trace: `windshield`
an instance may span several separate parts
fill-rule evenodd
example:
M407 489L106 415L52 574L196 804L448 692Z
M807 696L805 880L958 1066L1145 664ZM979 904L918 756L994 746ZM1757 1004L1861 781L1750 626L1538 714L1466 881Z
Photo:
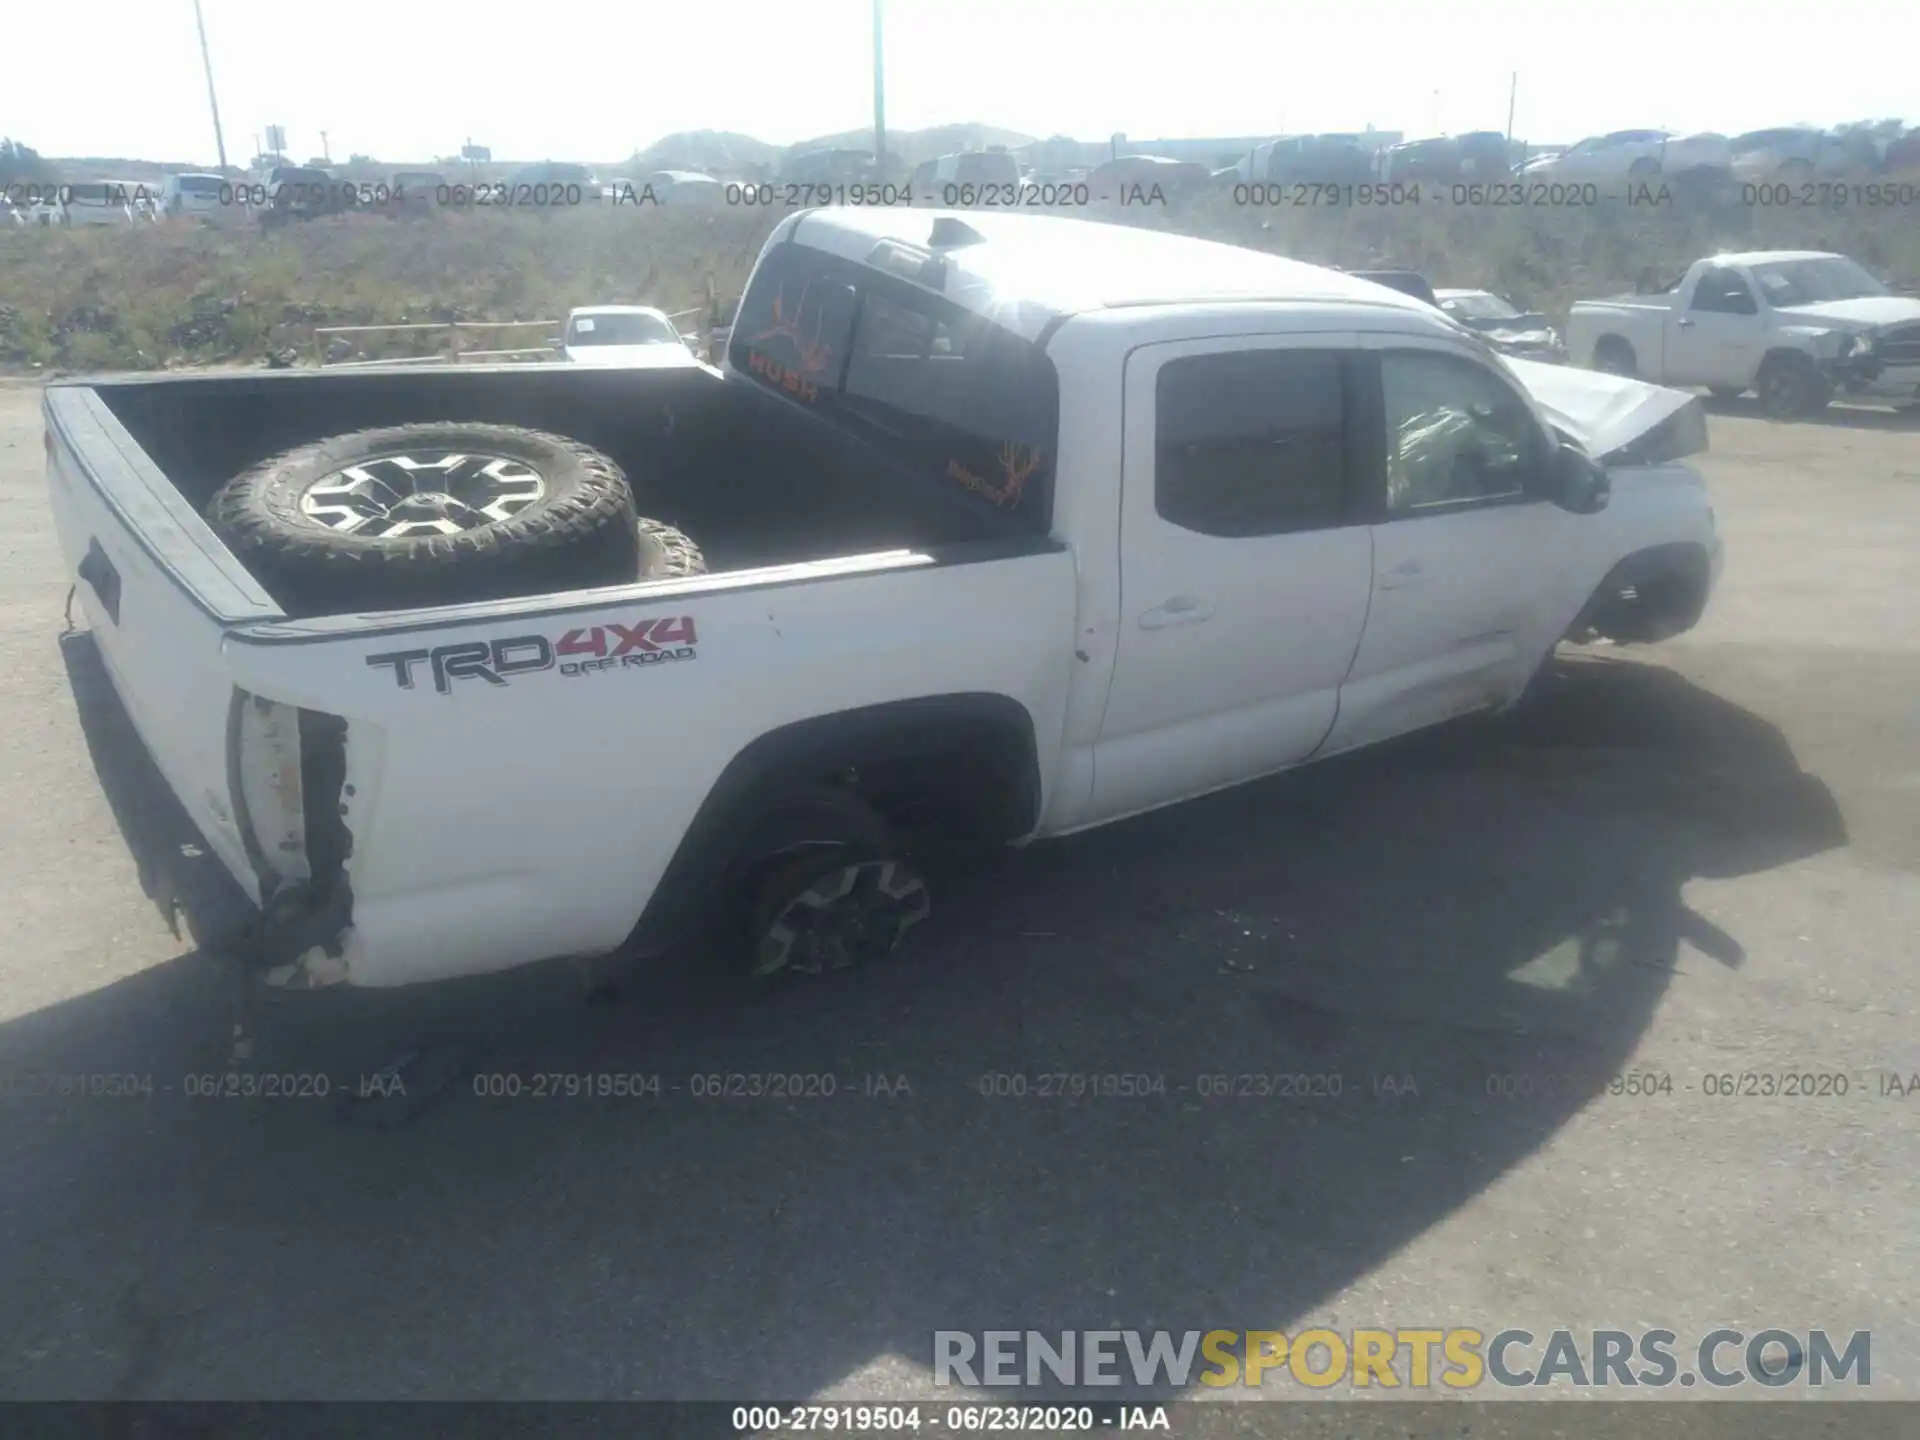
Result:
M597 315L576 317L572 322L567 343L574 346L672 344L681 343L680 337L670 324L658 316L638 313L602 313Z
M1767 302L1777 308L1890 294L1887 288L1853 260L1835 256L1818 259L1774 262L1753 266L1752 274Z
M1503 299L1487 292L1474 292L1441 300L1442 308L1449 314L1464 321L1481 320L1505 320L1519 318L1523 313Z
M200 195L217 194L225 182L217 175L182 175L177 178L179 190L185 194Z

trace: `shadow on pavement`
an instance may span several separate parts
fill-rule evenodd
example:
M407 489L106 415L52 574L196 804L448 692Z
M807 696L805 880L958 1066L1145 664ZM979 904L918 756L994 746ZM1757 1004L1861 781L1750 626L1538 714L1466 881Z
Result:
M1587 1104L1647 1104L1610 1095L1677 968L1741 964L1741 943L1687 908L1687 882L1759 872L1846 842L1835 802L1769 724L1655 665L1584 659L1556 663L1527 711L1360 754L994 862L948 881L919 946L886 970L746 995L690 963L634 977L612 1007L517 999L470 1073L407 1124L386 1132L342 1124L329 1100L190 1098L187 1080L218 1040L216 970L200 952L0 1027L0 1069L151 1076L150 1096L11 1100L0 1106L0 1287L16 1301L0 1324L0 1394L100 1398L803 1398L839 1386L899 1396L919 1387L937 1329L1278 1328L1366 1273L1523 1161ZM124 787L114 804L131 846L159 845L142 869L164 873L183 843ZM658 1091L633 1098L534 1098L544 1076L657 1077ZM349 1012L287 1030L303 1057L364 1038ZM792 1076L804 1099L708 1098L730 1076ZM86 726L103 773L145 760L98 714Z

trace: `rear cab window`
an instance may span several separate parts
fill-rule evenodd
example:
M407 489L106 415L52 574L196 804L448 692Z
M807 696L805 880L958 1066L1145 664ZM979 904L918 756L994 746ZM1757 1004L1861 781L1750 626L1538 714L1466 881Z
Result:
M733 325L728 360L739 376L823 414L929 478L1042 534L1051 527L1054 456L1058 425L1058 382L1052 363L1033 343L914 284L802 246L786 244L763 259Z

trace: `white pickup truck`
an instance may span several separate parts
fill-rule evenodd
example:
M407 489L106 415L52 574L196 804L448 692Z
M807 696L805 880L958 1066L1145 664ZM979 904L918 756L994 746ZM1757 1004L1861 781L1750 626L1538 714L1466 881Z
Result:
M1342 273L1191 238L1058 218L837 207L794 214L771 234L746 289L723 368L463 366L58 383L44 393L48 469L58 534L106 669L160 772L262 914L248 932L248 965L274 986L397 986L564 956L657 953L711 922L753 970L810 969L886 952L929 908L917 836L1018 842L1092 827L1475 712L1511 706L1562 638L1660 639L1697 622L1722 558L1708 494L1685 458L1706 448L1702 402L1677 392L1561 367L1509 362L1432 307ZM699 542L707 572L451 605L293 614L201 517L209 495L266 455L361 427L424 421L538 426L614 456L640 506ZM399 525L447 525L444 496L416 495ZM287 523L344 513L338 476ZM523 488L534 481L500 459L483 469ZM404 455L392 467L448 472Z
M1724 399L1754 389L1767 413L1783 417L1818 413L1838 394L1905 404L1920 402L1920 298L1896 295L1852 259L1832 252L1777 252L1728 253L1697 260L1681 278L1656 293L1574 303L1570 310L1567 341L1574 363L1671 386L1703 386Z

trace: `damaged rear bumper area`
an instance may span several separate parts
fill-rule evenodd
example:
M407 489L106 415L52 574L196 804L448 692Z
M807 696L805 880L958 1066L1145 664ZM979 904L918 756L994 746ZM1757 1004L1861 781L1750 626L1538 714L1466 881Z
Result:
M258 914L220 939L217 947L273 988L305 991L340 984L348 979L347 947L353 922L353 897L345 866L354 844L348 821L354 789L347 779L347 722L336 716L281 704L236 689L229 713L227 738L228 790L252 876L236 877L251 884L260 906Z

